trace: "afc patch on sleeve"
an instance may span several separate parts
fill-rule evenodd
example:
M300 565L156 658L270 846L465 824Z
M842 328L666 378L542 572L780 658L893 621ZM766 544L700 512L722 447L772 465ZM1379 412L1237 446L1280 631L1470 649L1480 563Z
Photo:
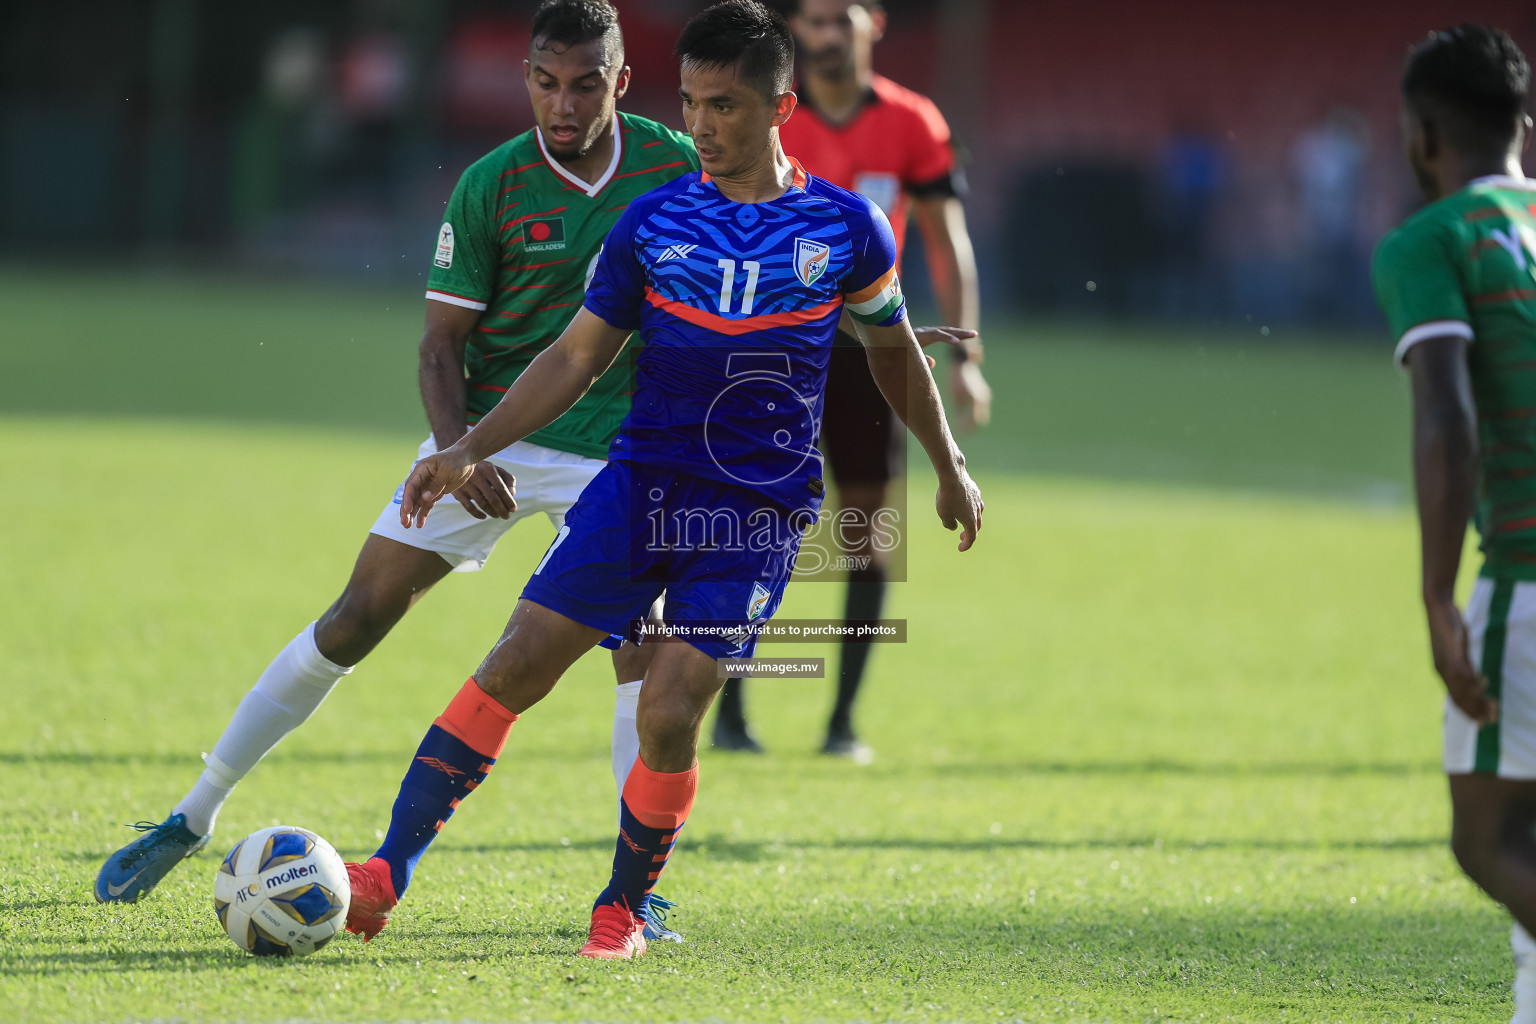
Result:
M451 268L454 254L454 235L451 224L445 222L441 227L438 237L434 265L441 268Z

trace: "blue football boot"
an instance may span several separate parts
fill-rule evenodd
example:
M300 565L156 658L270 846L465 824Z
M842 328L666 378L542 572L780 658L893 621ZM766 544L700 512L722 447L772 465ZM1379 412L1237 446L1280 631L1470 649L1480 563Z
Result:
M94 889L97 902L134 902L142 895L150 891L182 860L194 854L207 845L210 835L195 835L186 827L184 814L174 814L160 824L144 821L128 826L146 834L112 854L99 872Z
M648 898L644 938L649 942L664 941L683 944L684 939L678 932L667 927L666 922L667 912L675 908L675 904L653 893Z

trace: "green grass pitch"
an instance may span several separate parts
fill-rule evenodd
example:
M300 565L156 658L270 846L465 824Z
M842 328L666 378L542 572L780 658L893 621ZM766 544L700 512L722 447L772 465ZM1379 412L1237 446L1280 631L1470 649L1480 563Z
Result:
M615 796L606 758L612 684L604 658L589 657L519 725L494 775L443 831L391 926L370 945L348 936L303 962L256 961L221 936L209 900L218 855L245 832L280 821L315 828L351 857L373 850L410 751L488 645L553 531L545 522L518 527L482 574L450 577L234 795L210 851L182 866L139 906L98 907L89 888L103 857L130 836L123 822L165 815L266 660L338 592L366 528L407 467L422 426L413 391L416 289L371 292L162 278L115 278L93 284L85 317L76 278L8 272L0 289L0 448L8 516L0 554L0 1020L1037 1021L1505 1021L1510 1013L1506 917L1460 876L1445 846L1448 810L1438 763L1439 701L1415 604L1414 528L1405 495L1405 392L1383 351L1181 339L1146 333L1024 330L995 338L988 364L1001 398L997 425L967 448L989 504L979 547L961 557L950 534L921 519L890 614L910 619L910 643L877 651L858 723L880 757L863 768L813 754L829 699L828 681L758 681L748 699L768 758L702 753L701 798L661 887L688 942L625 964L574 957L611 854ZM791 591L784 616L832 615L841 588L809 583ZM927 508L929 481L911 481L912 509Z

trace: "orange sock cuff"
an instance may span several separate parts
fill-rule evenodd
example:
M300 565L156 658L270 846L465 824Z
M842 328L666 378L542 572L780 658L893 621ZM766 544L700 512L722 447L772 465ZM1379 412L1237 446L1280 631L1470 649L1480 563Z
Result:
M520 718L487 695L472 676L466 682L434 724L463 742L477 753L494 760L499 757L506 743L512 726Z
M622 799L636 819L649 828L673 830L681 826L690 813L696 795L698 782L698 762L682 773L659 773L648 768L638 756L627 778Z

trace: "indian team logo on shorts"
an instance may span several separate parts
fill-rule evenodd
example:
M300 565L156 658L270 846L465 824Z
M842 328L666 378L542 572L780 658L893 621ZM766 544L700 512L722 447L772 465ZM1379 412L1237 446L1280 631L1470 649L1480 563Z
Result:
M796 238L795 271L797 277L804 286L811 287L826 271L830 262L830 246L811 240Z
M762 615L771 596L771 592L760 583L754 583L751 597L747 609L747 619L756 620Z
M437 267L444 268L451 268L452 264L455 244L453 231L451 224L444 222L440 228L434 262Z

